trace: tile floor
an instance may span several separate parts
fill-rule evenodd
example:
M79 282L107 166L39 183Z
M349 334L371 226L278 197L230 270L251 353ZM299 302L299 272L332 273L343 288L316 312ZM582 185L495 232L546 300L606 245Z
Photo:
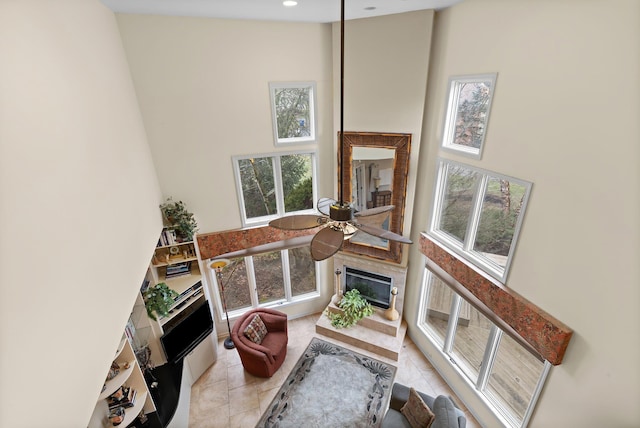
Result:
M189 428L253 428L310 341L315 336L391 364L398 368L395 381L412 386L422 392L435 396L440 394L451 395L455 400L455 395L410 339L406 336L400 356L399 361L394 361L326 337L315 334L315 324L320 314L316 314L291 320L288 326L289 338L287 356L283 366L269 379L255 377L245 372L236 350L226 350L220 340L217 362L205 372L192 387ZM466 412L468 428L476 428L481 427L460 401L456 398L456 404Z

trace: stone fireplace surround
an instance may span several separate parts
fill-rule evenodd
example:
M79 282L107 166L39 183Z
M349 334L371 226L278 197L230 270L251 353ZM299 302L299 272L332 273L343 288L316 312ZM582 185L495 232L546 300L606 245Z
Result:
M394 321L388 320L384 315L385 309L374 307L374 314L359 321L357 325L349 328L337 329L331 325L330 320L324 315L320 317L316 324L316 332L325 336L333 338L397 361L408 325L402 320L402 312L405 292L407 268L383 262L346 253L340 252L333 256L334 272L339 269L342 273L340 277L342 290L344 294L344 273L348 267L392 277L392 286L398 289L395 307L399 314L398 319ZM326 310L339 313L340 309L333 303L333 297ZM338 280L334 274L334 281Z

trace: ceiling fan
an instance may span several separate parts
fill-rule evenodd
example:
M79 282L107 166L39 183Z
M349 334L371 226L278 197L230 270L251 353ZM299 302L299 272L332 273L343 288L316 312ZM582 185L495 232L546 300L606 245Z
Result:
M310 214L285 216L271 221L269 225L275 228L289 230L298 230L309 229L324 225L313 238L310 245L312 259L316 261L326 260L342 248L344 240L351 238L358 230L380 238L407 244L412 244L411 240L403 236L384 229L360 223L359 219L394 210L394 205L383 206L356 212L350 204L344 202L342 181L344 173L343 163L344 125L344 19L345 0L341 0L341 54L340 115L340 123L339 146L341 172L339 176L339 201L329 198L320 198L317 204L317 208L323 216Z

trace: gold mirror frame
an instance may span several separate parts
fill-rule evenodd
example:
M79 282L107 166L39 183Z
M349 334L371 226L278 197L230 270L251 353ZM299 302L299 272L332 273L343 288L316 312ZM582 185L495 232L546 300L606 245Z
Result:
M402 236L409 165L409 157L412 134L359 132L345 132L343 142L342 153L345 165L340 165L340 156L338 156L338 171L345 180L338 179L341 183L344 202L351 201L352 197L351 183L353 159L352 160L353 147L364 147L394 149L395 153L393 171L391 203L395 207L391 212L391 219L389 225L389 230ZM345 241L342 248L344 251L398 263L402 263L402 250L404 245L394 241L389 241L388 249L353 243L349 241ZM340 133L338 133L338 142L340 139Z

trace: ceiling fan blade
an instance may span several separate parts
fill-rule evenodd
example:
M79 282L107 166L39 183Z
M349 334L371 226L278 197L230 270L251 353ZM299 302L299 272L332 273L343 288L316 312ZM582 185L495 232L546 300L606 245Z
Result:
M344 241L344 235L342 230L336 230L331 227L325 227L316 234L310 244L311 256L314 261L321 261L330 257L340 250Z
M314 228L326 223L328 219L324 217L316 215L291 215L275 219L269 222L269 226L280 229L289 230L300 230Z
M396 207L393 205L386 205L388 206L384 206L368 209L354 213L355 218L356 217L361 217L370 216L390 211L394 209Z
M330 209L331 205L333 205L337 203L338 202L333 199L329 198L320 198L317 203L317 208L321 213L326 215L329 216L330 214Z
M398 234L380 228L367 225L358 224L354 224L358 229L364 232L374 236L389 240L408 244L412 244L412 241L410 239Z

